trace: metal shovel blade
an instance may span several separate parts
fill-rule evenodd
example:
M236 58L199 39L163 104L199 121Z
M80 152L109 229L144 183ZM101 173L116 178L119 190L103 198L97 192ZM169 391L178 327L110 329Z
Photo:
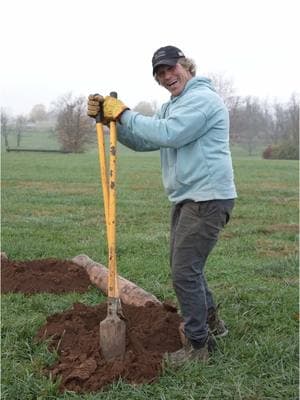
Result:
M108 315L104 320L100 322L100 347L103 355L106 361L111 361L118 358L123 359L125 354L126 334L126 328L125 321L121 320L117 314L117 306L109 302L108 307Z

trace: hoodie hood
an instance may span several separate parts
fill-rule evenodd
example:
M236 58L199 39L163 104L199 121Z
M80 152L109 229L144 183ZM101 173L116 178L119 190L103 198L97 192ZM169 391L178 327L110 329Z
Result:
M187 82L185 87L181 93L177 96L171 96L171 100L175 100L178 98L179 98L186 93L186 91L190 90L190 89L202 87L203 88L207 88L215 92L217 92L216 91L211 80L212 79L207 78L203 76L196 76L194 77L193 77Z

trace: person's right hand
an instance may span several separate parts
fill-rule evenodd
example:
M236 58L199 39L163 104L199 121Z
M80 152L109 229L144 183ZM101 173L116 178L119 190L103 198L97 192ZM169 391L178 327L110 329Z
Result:
M87 108L87 114L88 116L96 118L96 117L100 112L102 106L101 102L102 104L104 101L104 97L99 94L95 94L93 95L89 95L88 99Z

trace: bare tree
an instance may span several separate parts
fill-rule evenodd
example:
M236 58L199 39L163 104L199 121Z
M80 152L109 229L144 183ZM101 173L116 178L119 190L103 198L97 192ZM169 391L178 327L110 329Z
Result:
M56 132L58 137L58 140L62 147L62 150L78 153L84 151L84 145L92 141L94 131L92 120L86 114L86 101L85 97L72 98L72 94L70 93L60 97L56 102L55 105L57 116Z
M288 123L287 116L287 115L284 104L277 102L276 101L273 105L274 113L274 134L277 139L283 139L287 139L288 135L286 129Z
M8 139L8 134L9 132L8 127L9 117L7 113L4 108L1 107L1 135L4 139L4 143L6 148L10 147L9 146Z
M300 95L296 93L293 93L290 98L287 109L289 120L289 127L290 137L293 143L298 146L299 144L299 132L300 128L299 123L299 117L300 109L299 111L300 99Z
M231 124L231 128L236 133L237 137L237 141L246 147L249 155L252 155L257 143L262 140L263 131L265 126L264 121L263 112L259 100L254 97L248 96L244 98L241 98L238 106L235 110L235 114L234 119Z
M47 119L47 111L45 105L41 104L36 104L32 109L30 113L30 120L34 122L43 121Z
M294 92L291 96L289 101L285 104L277 101L273 103L272 128L273 131L271 137L275 139L272 143L276 143L284 141L293 143L295 145L299 145L299 95Z
M17 147L20 147L21 140L22 134L23 134L26 127L27 118L23 115L18 115L16 119L16 133L17 143Z
M266 100L261 103L261 110L262 114L263 122L262 130L264 135L264 144L276 144L279 138L278 133L277 135L274 116L274 107Z
M214 86L217 92L222 98L228 109L229 111L233 110L231 109L236 106L237 97L236 96L236 90L234 86L233 78L226 76L226 74L221 72L217 72L219 73L208 73L207 76L211 79Z

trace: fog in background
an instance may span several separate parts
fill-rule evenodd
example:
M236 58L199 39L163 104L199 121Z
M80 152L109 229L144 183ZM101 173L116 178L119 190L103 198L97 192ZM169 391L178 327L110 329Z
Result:
M169 94L155 82L152 76L151 59L154 51L159 47L171 44L181 48L185 55L194 59L198 67L198 74L221 73L233 79L237 95L245 96L249 95L264 98L277 98L281 101L287 101L292 92L300 92L299 27L300 3L295 0L276 1L263 0L192 1L166 0L158 2L126 0L105 1L99 0L82 1L60 0L10 0L1 3L1 55L0 72L1 82L0 105L13 114L28 114L35 104L42 103L48 108L62 94L72 92L74 96L86 95L96 92L106 94L112 90L118 91L120 97L130 108L144 100L160 104L168 99Z

